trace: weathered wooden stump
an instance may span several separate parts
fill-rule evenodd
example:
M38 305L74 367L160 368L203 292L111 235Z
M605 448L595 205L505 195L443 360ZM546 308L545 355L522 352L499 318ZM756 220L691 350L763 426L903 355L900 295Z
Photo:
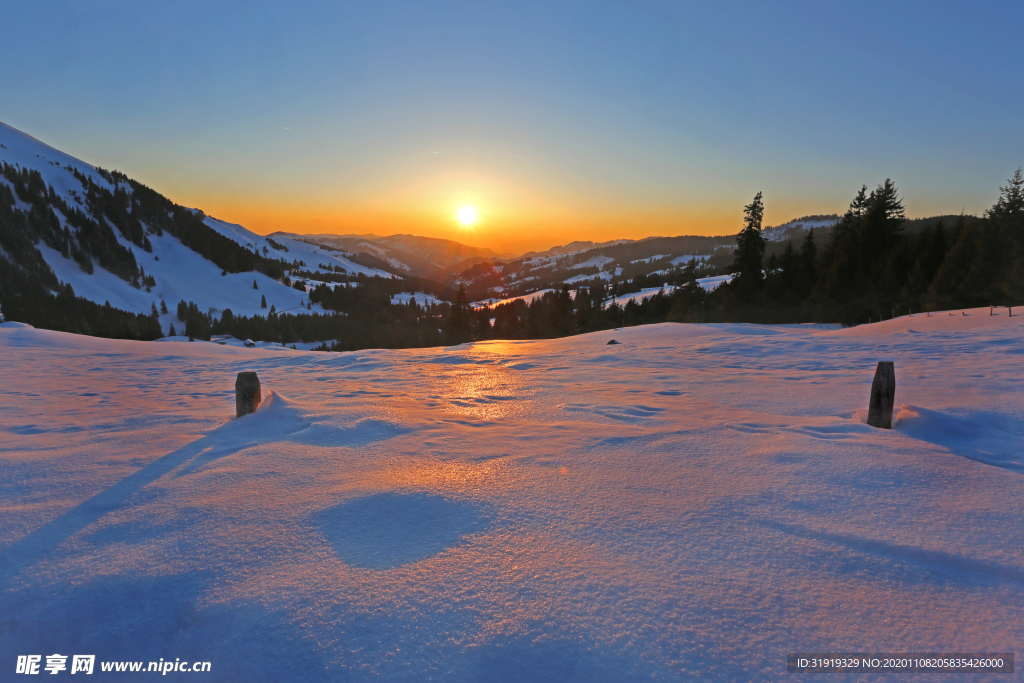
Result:
M236 417L241 417L255 411L260 402L260 383L257 372L238 372L235 385L236 397Z
M892 421L895 392L895 380L894 361L880 361L877 366L871 389L867 422L871 426L888 429L892 428Z

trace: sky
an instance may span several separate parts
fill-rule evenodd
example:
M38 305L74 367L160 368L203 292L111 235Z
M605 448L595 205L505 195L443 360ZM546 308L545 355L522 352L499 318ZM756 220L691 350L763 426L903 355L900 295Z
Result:
M230 0L170 3L48 0L7 5L0 49L0 120L87 161L124 172L177 201L260 232L419 233L509 252L586 239L737 232L744 202L762 189L768 225L806 214L842 212L858 187L893 177L912 216L981 211L991 205L1001 184L1024 160L1020 115L1024 108L1019 38L1024 2L654 2L260 2ZM453 218L464 205L476 206L481 221L469 230Z

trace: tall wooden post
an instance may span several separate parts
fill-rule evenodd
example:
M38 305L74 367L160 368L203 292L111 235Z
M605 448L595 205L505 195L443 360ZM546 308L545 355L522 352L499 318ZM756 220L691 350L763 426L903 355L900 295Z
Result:
M895 392L895 374L893 361L880 361L877 366L871 389L867 422L871 426L888 429L892 428L892 420Z
M236 417L241 417L255 411L260 402L260 383L257 372L238 372L235 385L236 397Z

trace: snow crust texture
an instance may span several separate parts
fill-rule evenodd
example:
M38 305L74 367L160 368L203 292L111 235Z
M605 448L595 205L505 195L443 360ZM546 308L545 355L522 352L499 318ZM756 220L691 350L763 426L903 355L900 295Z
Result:
M909 317L861 327L661 324L545 341L491 341L438 349L322 353L189 343L100 340L8 323L0 325L0 508L0 660L10 664L18 653L96 653L100 659L179 658L214 662L203 680L574 681L769 679L784 677L787 652L1006 652L1024 643L1024 319L983 310ZM862 424L876 361L896 363L898 415L891 432ZM256 414L232 420L234 375L245 369L259 372L266 398Z

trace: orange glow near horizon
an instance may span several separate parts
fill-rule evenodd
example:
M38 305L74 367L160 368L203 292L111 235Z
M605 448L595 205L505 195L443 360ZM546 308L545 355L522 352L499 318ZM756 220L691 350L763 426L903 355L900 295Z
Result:
M596 196L570 187L562 188L544 183L511 182L477 171L400 175L384 185L391 190L358 187L345 189L344 182L331 183L330 189L315 189L285 182L273 194L253 195L245 187L219 192L181 176L166 184L170 198L184 205L197 207L215 218L240 224L261 235L278 231L302 234L412 234L454 241L491 250L500 256L510 256L576 241L602 241L660 236L735 234L739 229L743 204L749 200L748 193L726 196L681 197L678 203L639 202L613 196ZM767 224L777 224L808 213L819 213L829 208L818 203L786 202L768 195Z
M840 210L849 200L841 189L833 196L807 196L799 188L788 196L781 196L778 181L761 184L758 178L659 172L641 168L625 173L597 170L591 175L565 172L554 155L527 148L475 151L452 142L414 144L409 154L334 156L320 149L275 162L271 157L242 166L230 160L196 169L186 163L149 169L128 167L126 173L158 189L174 201L260 233L397 235L408 234L445 239L492 251L499 256L512 256L578 241L603 241L661 236L736 234L742 225L742 208L758 190L766 190L766 224L778 224L803 215ZM475 207L476 221L459 221L460 207Z
M416 207L335 206L317 203L294 204L244 198L211 197L183 200L183 204L200 207L210 216L242 225L260 235L279 231L303 234L370 234L377 235L412 234L450 240L489 249L503 256L544 249L578 240L597 242L618 239L635 239L658 236L735 234L739 221L738 211L701 207L691 209L631 210L627 208L594 207L589 210L552 207L517 207L518 211L491 209L484 221L478 204L455 203L440 207ZM477 207L476 222L467 226L459 219L460 207ZM779 223L802 214L798 210L790 213L773 212Z

